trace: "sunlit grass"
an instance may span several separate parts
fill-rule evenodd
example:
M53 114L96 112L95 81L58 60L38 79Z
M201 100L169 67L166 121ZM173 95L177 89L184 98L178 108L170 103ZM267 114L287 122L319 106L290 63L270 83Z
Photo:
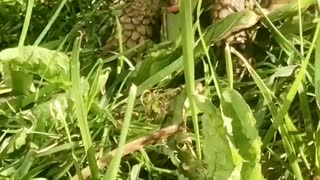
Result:
M0 36L1 48L10 48L0 52L1 91L0 106L0 178L27 179L41 178L54 179L102 179L151 179L204 178L226 179L236 176L240 179L293 179L319 178L320 174L319 136L320 62L319 25L316 7L305 13L306 8L313 4L314 0L298 1L273 12L261 11L261 22L252 37L253 58L256 64L251 64L247 55L232 44L220 47L223 39L239 29L251 27L258 22L257 14L247 11L234 14L207 27L202 26L203 16L210 7L195 6L191 0L181 1L179 14L174 16L179 18L179 26L172 22L167 28L177 35L174 42L163 42L151 46L142 54L137 54L139 62L127 70L125 62L133 62L135 57L127 55L137 51L140 46L127 50L120 46L120 52L100 60L99 52L114 27L121 31L120 21L112 17L118 13L112 9L114 5L88 1L69 2L64 0L48 2L30 0L20 4L13 0L0 3L0 18L7 20L0 24ZM246 72L242 78L237 77L237 60L241 61ZM199 4L207 4L205 0L199 0ZM117 37L122 41L121 32Z

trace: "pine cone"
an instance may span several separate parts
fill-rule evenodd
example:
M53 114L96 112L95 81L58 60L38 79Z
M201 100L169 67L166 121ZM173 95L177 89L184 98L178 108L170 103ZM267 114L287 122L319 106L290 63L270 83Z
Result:
M165 3L161 0L133 0L133 1L125 4L122 11L121 15L119 16L119 20L121 25L122 31L122 39L124 47L129 49L143 42L148 39L154 40L158 38L160 34L161 20L161 10ZM116 50L119 46L118 34L116 30L115 30L112 35L107 41L105 45L101 54L102 56L107 55L111 51Z

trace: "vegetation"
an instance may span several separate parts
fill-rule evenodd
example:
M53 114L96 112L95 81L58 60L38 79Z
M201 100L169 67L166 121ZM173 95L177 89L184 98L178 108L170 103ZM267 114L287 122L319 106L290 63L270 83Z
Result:
M202 19L211 7L201 6L202 1L185 0L180 2L180 11L177 15L167 14L159 43L148 42L128 50L120 48L120 53L113 53L106 57L98 56L117 23L115 16L120 2L97 0L27 0L5 0L0 2L0 173L0 179L194 179L320 179L320 134L319 130L320 108L320 43L319 4L314 0L290 1L267 11L259 7L255 11L247 10L233 14L206 27ZM224 39L242 30L251 32L250 41L243 52L231 44L219 49L218 45Z

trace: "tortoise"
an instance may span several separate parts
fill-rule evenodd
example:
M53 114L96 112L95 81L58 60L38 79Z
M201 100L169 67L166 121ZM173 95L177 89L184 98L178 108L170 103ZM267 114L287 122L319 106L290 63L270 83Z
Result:
M170 0L135 0L125 3L123 6L119 17L119 21L121 25L122 34L121 34L124 47L129 49L147 40L154 40L159 39L160 34L160 30L162 23L162 16L164 7L172 5L177 2ZM114 30L112 35L107 40L105 45L101 54L102 56L106 55L111 51L116 50L119 46L118 31ZM174 10L168 8L169 11L173 12Z
M121 7L121 12L118 18L121 25L121 34L123 47L129 49L147 40L151 40L159 43L160 32L162 24L162 16L165 9L171 13L177 13L179 10L179 0L130 0ZM248 9L253 9L254 5L254 0L203 0L203 4L206 6L211 5L211 23L222 19L234 13ZM117 28L114 28L112 35L107 40L99 57L103 57L107 55L112 51L118 50L119 42ZM235 33L223 40L223 44L225 43L243 45L247 43L247 35L245 31ZM293 0L259 0L260 6L267 8L274 8L281 4L288 3Z

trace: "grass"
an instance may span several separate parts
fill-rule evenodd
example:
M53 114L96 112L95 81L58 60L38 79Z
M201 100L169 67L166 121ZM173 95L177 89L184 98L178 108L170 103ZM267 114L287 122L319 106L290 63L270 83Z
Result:
M240 12L207 26L202 15L208 13L207 1L199 0L197 5L188 0L180 2L180 14L168 16L166 27L167 32L162 32L162 42L150 45L144 52L139 49L146 44L127 50L121 45L119 54L113 54L106 58L99 58L100 51L113 28L121 29L120 22L115 16L118 5L110 2L85 0L81 1L27 1L7 0L0 3L0 38L0 175L0 179L200 179L317 179L320 175L319 131L320 67L319 58L320 44L318 14L319 3L313 0L296 1L269 12L264 11L258 6L259 15L249 11ZM244 51L231 43L218 49L219 42L234 32L254 26L251 35L252 42ZM118 33L120 42L123 37Z

